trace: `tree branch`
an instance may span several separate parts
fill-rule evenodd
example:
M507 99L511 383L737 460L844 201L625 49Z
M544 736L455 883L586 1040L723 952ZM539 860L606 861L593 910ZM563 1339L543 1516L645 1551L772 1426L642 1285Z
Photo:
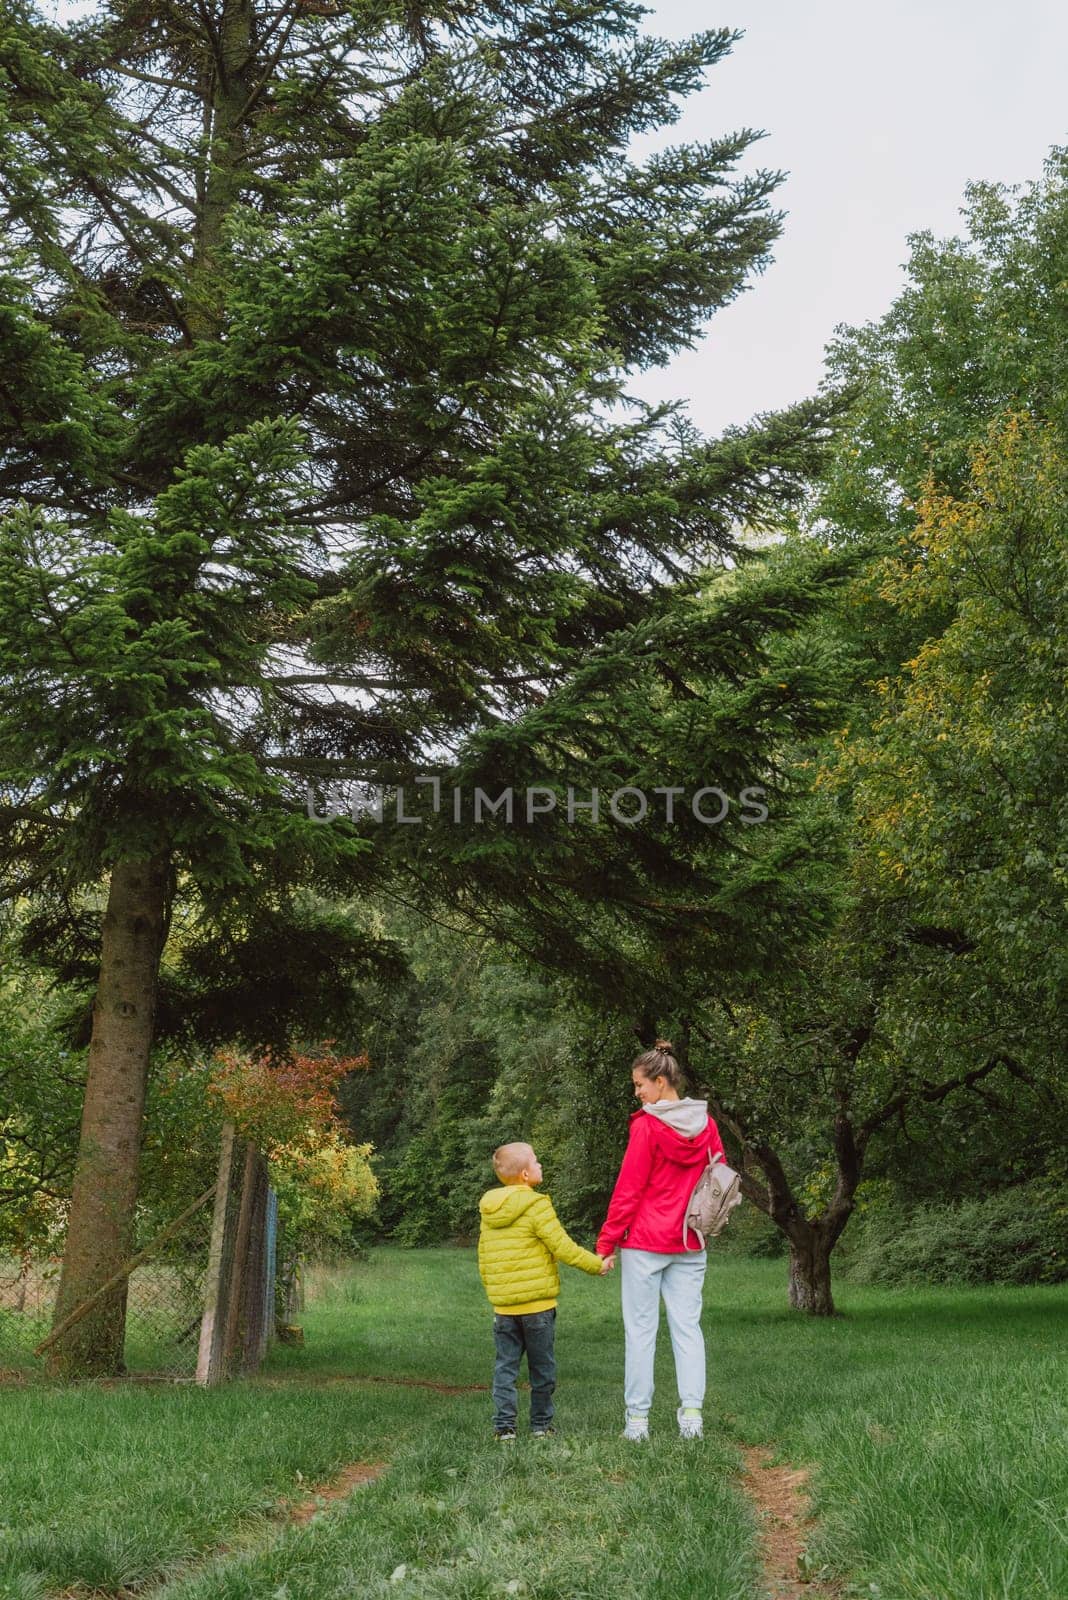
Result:
M283 53L301 10L300 0L296 0L287 19L285 13L289 7L283 7L278 20L285 19L278 42L259 79L252 89L237 117L238 126L244 122L256 105L271 77Z
M196 87L175 79L167 78L139 71L128 66L111 63L111 69L120 75L151 85L163 88L181 91L193 95L197 93Z
M906 1107L911 1099L918 1099L930 1104L939 1103L957 1089L970 1088L985 1078L999 1066L1003 1066L1018 1077L1023 1071L1010 1057L1000 1052L990 1057L982 1066L937 1085L926 1083L902 1090L866 1119L858 1131L857 1138L862 1150L874 1132Z

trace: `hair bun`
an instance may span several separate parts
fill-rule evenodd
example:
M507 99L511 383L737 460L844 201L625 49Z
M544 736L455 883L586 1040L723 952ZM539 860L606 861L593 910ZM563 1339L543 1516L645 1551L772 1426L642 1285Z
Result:
M673 1053L674 1048L673 1044L670 1040L662 1039L658 1039L655 1043L654 1048L658 1051L669 1053Z

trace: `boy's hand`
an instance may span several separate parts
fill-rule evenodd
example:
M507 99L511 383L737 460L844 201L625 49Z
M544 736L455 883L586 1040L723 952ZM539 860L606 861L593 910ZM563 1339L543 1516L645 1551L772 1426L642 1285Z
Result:
M615 1257L614 1253L603 1258L601 1270L601 1275L605 1275L613 1269L615 1265Z

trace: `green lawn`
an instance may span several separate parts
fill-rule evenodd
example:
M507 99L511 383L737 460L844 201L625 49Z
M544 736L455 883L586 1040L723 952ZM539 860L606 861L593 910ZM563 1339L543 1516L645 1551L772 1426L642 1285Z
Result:
M470 1251L383 1252L329 1281L304 1318L307 1347L276 1350L264 1377L218 1390L33 1386L0 1390L0 1596L14 1600L151 1585L154 1600L346 1600L484 1600L513 1593L544 1600L759 1600L753 1519L737 1479L738 1443L772 1444L786 1461L811 1465L819 1524L810 1541L811 1563L840 1578L840 1593L894 1600L1065 1600L1068 1584L1064 1513L1068 1498L1063 1362L1068 1294L1063 1289L907 1292L839 1288L844 1317L819 1324L785 1312L782 1265L717 1258L705 1294L712 1379L703 1445L676 1441L666 1329L652 1445L646 1449L621 1442L621 1351L617 1282L566 1272L558 1333L560 1438L501 1447L489 1440L489 1395L371 1381L401 1376L462 1385L489 1381L489 1320ZM269 1519L271 1504L353 1461L388 1461L387 1473L302 1528ZM209 1563L182 1565L222 1545Z

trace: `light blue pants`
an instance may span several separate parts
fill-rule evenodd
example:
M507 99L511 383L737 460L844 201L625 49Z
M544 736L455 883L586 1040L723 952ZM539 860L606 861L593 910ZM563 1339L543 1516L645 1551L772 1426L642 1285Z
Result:
M623 1248L619 1252L625 1343L625 1403L628 1414L649 1414L654 1392L654 1360L662 1295L665 1306L675 1362L680 1406L700 1408L704 1400L706 1369L704 1338L700 1323L703 1285L707 1259L705 1251L671 1254Z

